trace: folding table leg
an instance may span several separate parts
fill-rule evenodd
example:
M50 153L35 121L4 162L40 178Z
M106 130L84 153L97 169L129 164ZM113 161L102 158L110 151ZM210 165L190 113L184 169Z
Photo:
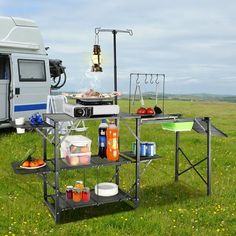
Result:
M176 141L175 145L176 143L175 152L175 181L178 181L179 177L179 140L180 132L176 132Z

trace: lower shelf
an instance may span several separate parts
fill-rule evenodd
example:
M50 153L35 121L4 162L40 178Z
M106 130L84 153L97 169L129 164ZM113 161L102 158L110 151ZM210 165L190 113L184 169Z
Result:
M66 197L64 193L60 193L59 198L59 208L58 210L62 211L76 209L76 208L80 208L92 206L98 206L104 204L112 203L114 202L127 201L132 199L131 196L120 189L117 195L109 197L102 197L95 194L94 190L91 190L91 194L90 201L88 202L83 202L81 201L77 203L72 200L66 200ZM51 211L53 208L55 211L55 207L54 204L47 202L47 204ZM50 196L54 201L56 200L56 196L54 195L50 195Z

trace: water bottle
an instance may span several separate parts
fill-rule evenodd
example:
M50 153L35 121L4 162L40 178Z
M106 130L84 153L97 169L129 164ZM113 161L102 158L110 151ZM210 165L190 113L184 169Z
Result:
M106 132L107 144L106 154L108 160L115 161L119 159L118 141L118 129L114 122L111 122L108 127Z
M108 124L107 124L105 119L102 119L102 123L100 123L98 131L99 134L98 135L99 139L98 137L98 156L100 156L102 158L106 158L106 145L107 147L106 131L108 127Z

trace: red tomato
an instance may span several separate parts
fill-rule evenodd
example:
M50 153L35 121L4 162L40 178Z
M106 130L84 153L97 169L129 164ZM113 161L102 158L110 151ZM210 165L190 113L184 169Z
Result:
M137 111L137 114L144 115L142 114L146 114L146 109L144 107L140 107Z
M153 108L150 107L146 109L146 114L150 114L151 115L155 114L155 112Z

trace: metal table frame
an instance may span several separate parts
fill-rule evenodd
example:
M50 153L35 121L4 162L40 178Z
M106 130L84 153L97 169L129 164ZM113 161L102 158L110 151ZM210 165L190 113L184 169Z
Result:
M207 186L207 195L211 195L211 138L212 134L224 134L211 125L211 121L209 117L204 118L186 119L182 119L175 116L168 116L144 117L137 115L124 114L122 113L118 116L113 116L105 117L103 118L115 119L118 121L123 118L124 123L136 140L136 151L137 155L133 156L128 153L120 153L120 158L117 162L113 162L95 157L91 158L91 164L87 166L70 167L65 165L59 157L59 147L63 139L59 139L59 129L58 131L59 122L66 121L74 121L77 119L63 113L64 114L45 114L43 118L48 118L54 123L50 125L46 123L41 126L32 126L28 123L23 126L14 126L17 127L34 129L43 136L43 156L45 161L48 165L40 169L34 170L29 170L19 169L19 162L12 163L13 170L18 174L38 174L43 180L43 187L44 201L54 218L56 223L60 223L60 216L62 211L84 207L93 206L97 206L108 203L124 201L130 204L135 208L139 206L140 197L140 177L152 160L159 157L158 156L149 158L142 160L140 157L140 138L141 126L145 124L160 124L164 122L181 122L194 121L194 125L193 129L199 133L203 133L207 135L206 150L206 157L194 164L189 159L180 146L180 132L176 132L175 143L175 181L178 181L179 176L190 170L194 170ZM64 194L60 192L60 171L64 169L84 169L94 167L99 169L102 166L110 166L112 165L116 167L115 173L112 178L119 186L119 169L121 165L132 163L135 165L135 181L129 190L125 192L120 189L118 195L110 198L99 197L94 194L94 192L91 192L91 201L88 203L75 203L66 201ZM207 162L207 178L205 179L195 167L205 161ZM189 163L190 166L186 169L182 171L179 170L179 165L180 153L184 156ZM54 145L54 155L53 159L48 159L47 154L47 141ZM126 122L125 119L135 119L135 131L132 130ZM54 183L51 183L48 179L48 173L55 173ZM52 187L56 192L52 195L48 194L48 186ZM142 173L140 170L140 162L147 162ZM53 138L49 140L49 131L53 129L54 131ZM97 118L79 118L82 120L97 119L101 120L101 117ZM72 126L64 136L68 135L73 128ZM129 193L134 190L133 196Z

